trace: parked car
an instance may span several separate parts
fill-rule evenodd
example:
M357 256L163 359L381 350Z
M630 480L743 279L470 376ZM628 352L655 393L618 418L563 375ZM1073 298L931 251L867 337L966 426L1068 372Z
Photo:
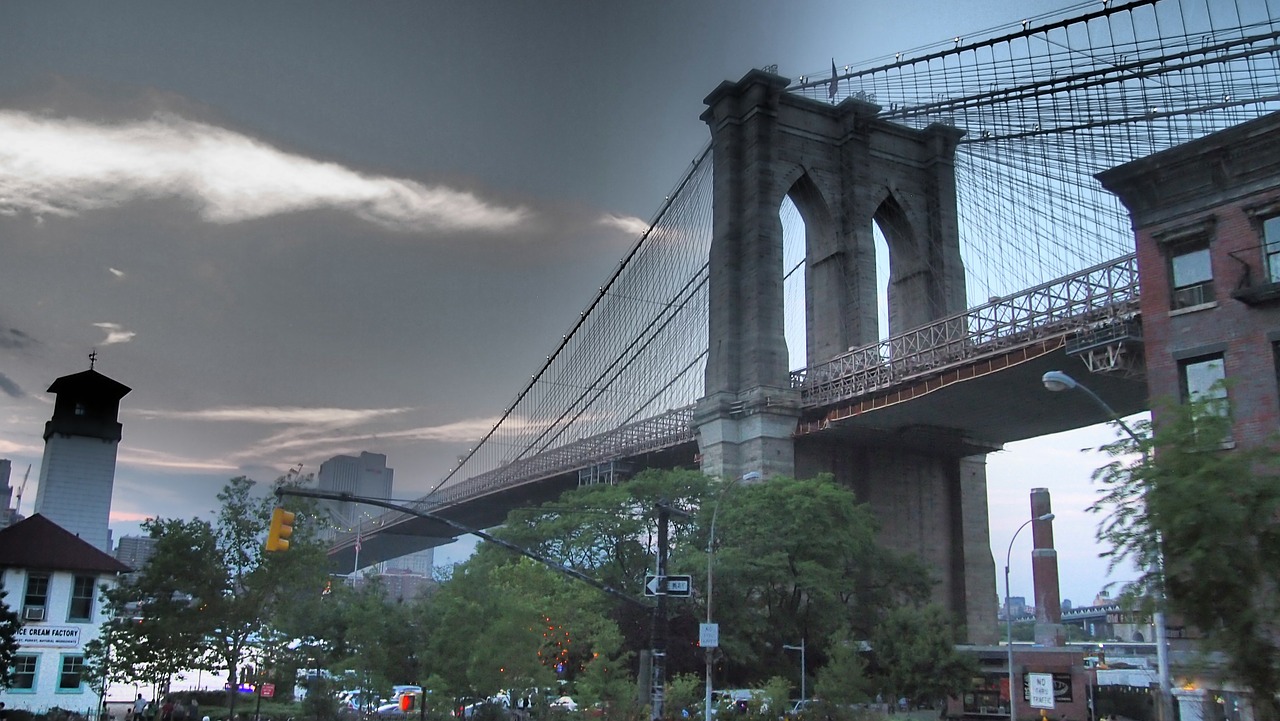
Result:
M402 711L398 702L385 703L378 706L373 713L374 716L381 718L403 718L407 715Z
M460 699L455 707L455 717L462 719L471 719L479 717L489 717L485 712L491 709L499 715L503 712L504 706L501 701L488 698L469 697Z
M553 708L558 708L570 711L575 711L578 709L578 705L570 696L561 696L548 704Z
M796 719L804 717L810 712L814 711L818 707L819 703L818 699L810 698L795 701L787 710L784 715L786 719Z

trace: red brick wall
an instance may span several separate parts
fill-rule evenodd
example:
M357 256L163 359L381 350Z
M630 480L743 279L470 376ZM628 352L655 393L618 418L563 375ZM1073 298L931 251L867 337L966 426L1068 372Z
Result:
M1260 228L1244 209L1280 198L1280 190L1271 190L1137 231L1137 247L1149 393L1157 413L1162 401L1179 399L1178 353L1213 344L1225 344L1225 371L1232 384L1229 394L1236 444L1254 445L1280 429L1280 397L1277 392L1276 367L1269 332L1280 332L1280 301L1267 306L1251 306L1234 299L1231 294L1244 274L1240 259L1250 264L1255 284L1267 276L1258 247L1262 241ZM1210 246L1216 306L1188 312L1170 311L1170 280L1166 248L1154 239L1161 232L1184 226L1212 216L1216 221Z

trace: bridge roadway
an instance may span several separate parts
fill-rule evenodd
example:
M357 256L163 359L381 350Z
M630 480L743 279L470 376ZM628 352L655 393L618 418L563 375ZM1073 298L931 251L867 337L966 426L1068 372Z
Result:
M882 438L901 446L937 447L938 442L960 442L969 453L984 453L1013 442L1104 422L1092 400L1079 393L1049 394L1039 381L1044 372L1055 369L1073 370L1082 354L1115 361L1117 372L1091 374L1088 384L1123 416L1148 408L1145 384L1131 372L1141 346L1136 265L1133 256L1126 256L855 350L791 375L792 386L799 392L802 410L796 436L873 443ZM452 485L415 502L414 506L476 529L498 526L512 509L539 505L578 485L579 471L618 461L635 468L697 468L697 445L691 425L692 405L547 451ZM361 530L361 567L455 540L447 525L393 511L377 517ZM355 534L338 537L328 553L334 568L345 571L355 567ZM1121 343L1128 355L1113 353Z

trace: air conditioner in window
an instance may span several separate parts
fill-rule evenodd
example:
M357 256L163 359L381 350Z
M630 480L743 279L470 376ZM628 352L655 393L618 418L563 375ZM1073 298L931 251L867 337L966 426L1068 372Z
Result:
M46 614L46 609L43 607L32 606L23 608L23 621L41 621L45 620Z

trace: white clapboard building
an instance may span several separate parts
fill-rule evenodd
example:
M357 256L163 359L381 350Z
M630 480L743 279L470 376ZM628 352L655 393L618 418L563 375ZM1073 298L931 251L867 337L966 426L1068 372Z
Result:
M9 689L0 690L0 699L8 708L42 712L55 707L85 713L96 709L101 702L83 674L85 645L97 637L104 617L100 587L114 585L119 575L131 569L89 542L38 514L0 530L0 586L5 592L4 603L17 613L22 624L17 634L18 648L13 667L15 676Z

